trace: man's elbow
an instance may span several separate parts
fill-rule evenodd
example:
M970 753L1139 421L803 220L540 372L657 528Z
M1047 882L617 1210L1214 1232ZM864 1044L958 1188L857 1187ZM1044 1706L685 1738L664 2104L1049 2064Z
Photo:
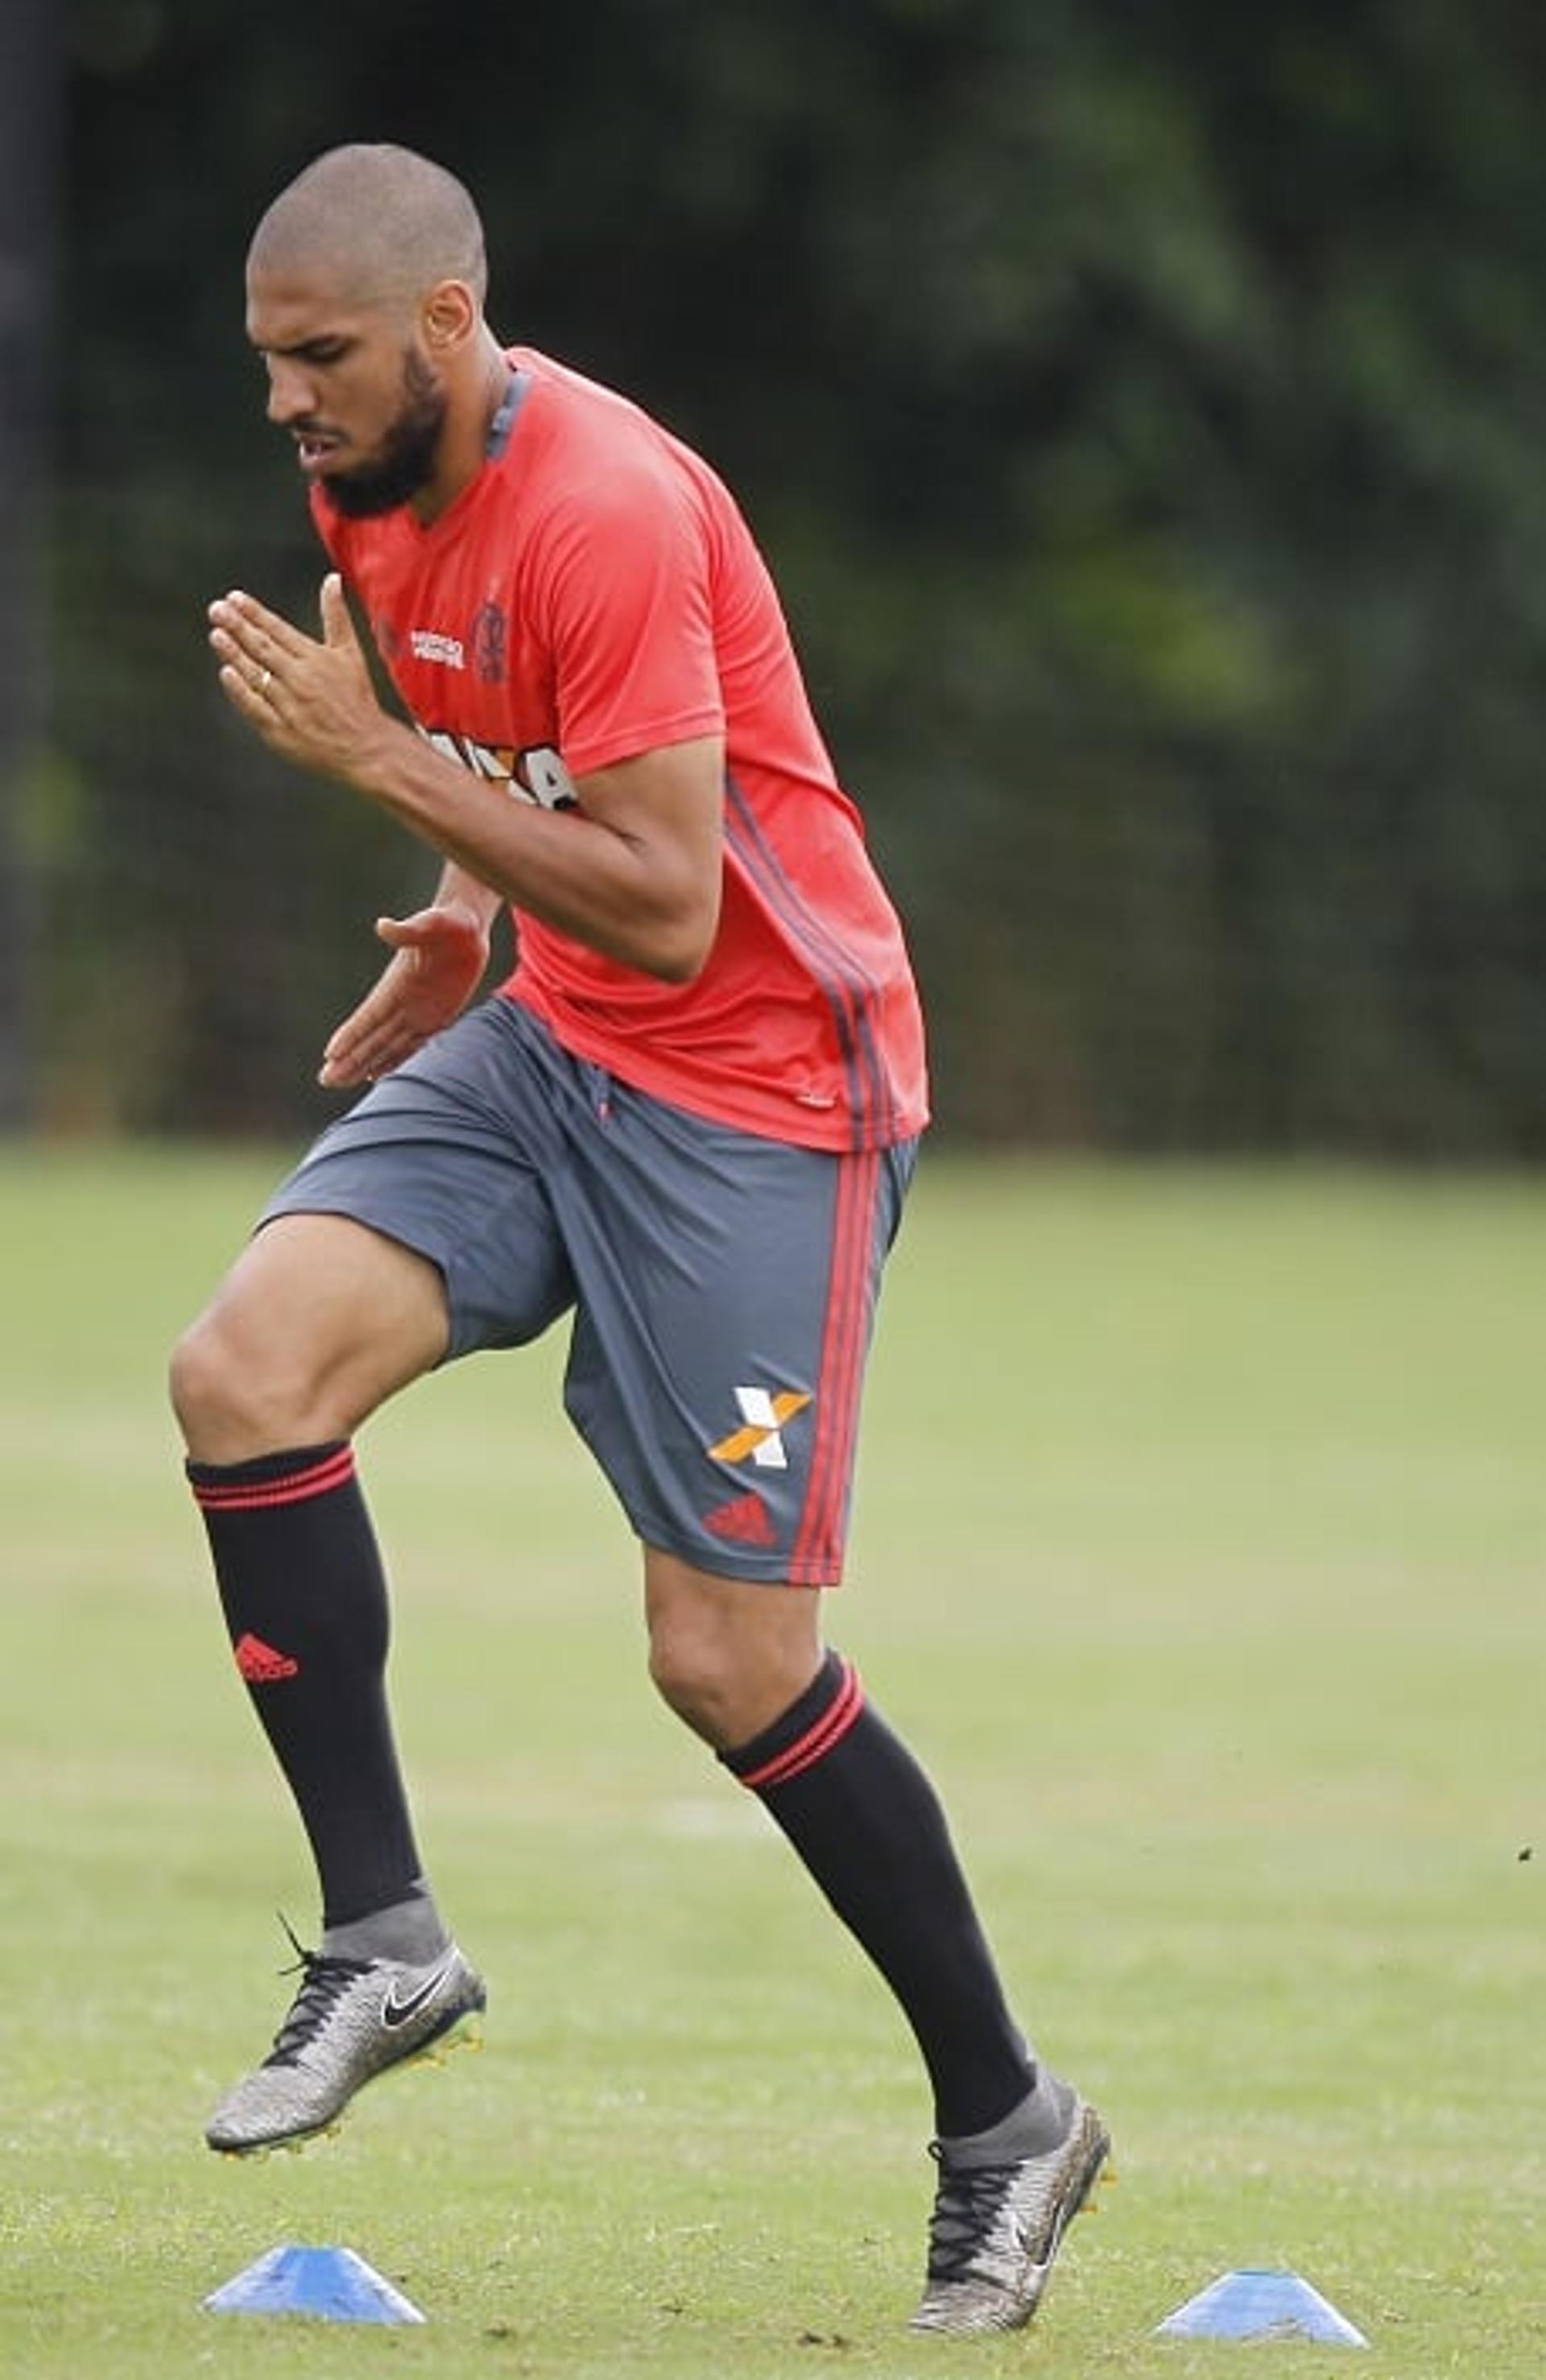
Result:
M681 987L691 983L702 974L712 953L719 929L719 902L717 894L713 901L694 904L660 919L639 963L646 972L664 982Z
M669 985L684 986L693 982L703 973L713 949L714 933L676 933L663 938L645 962L645 971Z

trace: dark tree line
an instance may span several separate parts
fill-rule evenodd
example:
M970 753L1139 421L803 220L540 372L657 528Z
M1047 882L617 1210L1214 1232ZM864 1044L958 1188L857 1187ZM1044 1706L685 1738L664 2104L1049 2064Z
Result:
M22 789L37 780L44 729L42 605L46 427L57 68L48 0L15 0L0 27L0 1132L21 1127L30 1112L39 990L37 874L30 846L30 814Z
M941 1119L961 1136L1129 1148L1329 1148L1361 1153L1534 1157L1542 1153L1546 815L1538 783L1546 708L1546 18L1523 0L1289 0L1269 12L1201 0L597 0L587 7L270 2L260 20L223 0L83 0L66 10L50 737L25 795L46 907L42 1120L158 1129L296 1129L322 1031L374 968L368 920L429 880L430 861L333 791L295 781L240 739L213 693L201 638L204 601L237 582L307 612L319 571L287 455L262 424L260 376L242 346L240 262L255 214L310 153L342 138L398 138L441 157L475 188L491 231L495 323L635 393L713 455L739 491L779 573L822 718L908 917L933 1016Z

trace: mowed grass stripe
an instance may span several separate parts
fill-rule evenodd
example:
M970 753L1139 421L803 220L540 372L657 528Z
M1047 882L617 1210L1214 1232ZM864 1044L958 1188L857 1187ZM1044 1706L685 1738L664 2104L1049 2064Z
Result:
M1227 2371L1240 2351L1152 2338L1161 2316L1229 2266L1285 2263L1303 2272L1370 2335L1380 2374L1537 2380L1546 2356L1545 1785L1542 1777L1546 1186L1530 1180L935 1161L925 1165L883 1305L863 1452L852 1582L831 1607L831 1633L937 1775L1025 2020L1109 2113L1121 2178L1074 2238L1033 2338L972 2349L980 2370L1180 2376ZM195 2374L789 2374L837 2365L911 2380L964 2358L905 2336L928 2205L927 2107L891 2006L802 1877L645 1685L633 1548L556 1408L562 1342L432 1379L362 1434L361 1463L392 1558L400 1726L441 1893L492 1988L486 2050L370 2091L331 2148L251 2168L210 2158L198 2136L209 2099L262 2047L286 1996L275 1906L315 1921L297 1834L228 1663L162 1390L166 1345L235 1247L279 1161L261 1153L16 1151L0 1165L6 1314L0 1349L0 1975L7 2017L0 2054L0 2370L40 2380ZM204 2315L200 2296L281 2240L353 2245L426 2309L424 2331L380 2333ZM1302 2348L1294 2373L1344 2372L1346 2353Z

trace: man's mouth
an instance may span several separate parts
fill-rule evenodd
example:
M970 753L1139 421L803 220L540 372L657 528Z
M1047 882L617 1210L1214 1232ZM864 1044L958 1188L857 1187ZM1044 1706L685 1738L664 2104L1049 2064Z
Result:
M340 437L327 432L296 432L295 436L298 460L303 472L313 473L320 471L327 460L344 443Z

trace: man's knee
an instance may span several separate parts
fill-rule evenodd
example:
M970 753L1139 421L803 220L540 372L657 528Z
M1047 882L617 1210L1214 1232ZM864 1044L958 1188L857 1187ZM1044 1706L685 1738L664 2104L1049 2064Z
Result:
M820 1661L819 1597L808 1590L707 1577L664 1557L651 1556L648 1570L649 1674L656 1688L675 1714L716 1748L723 1751L746 1742L779 1718L807 1687Z
M184 1332L174 1348L169 1369L170 1399L190 1451L209 1461L237 1461L306 1440L296 1434L290 1418L306 1402L297 1380L278 1378L272 1355L256 1335L244 1331L240 1313L216 1302Z
M438 1362L445 1352L449 1328L441 1277L429 1261L347 1219L295 1215L268 1225L249 1245L205 1313L178 1343L172 1365L172 1399L195 1459L223 1463L349 1436L387 1397Z
M730 1740L726 1733L736 1692L738 1663L710 1633L676 1623L658 1623L650 1629L649 1672L653 1685L674 1714L709 1742L720 1746Z
M216 1347L209 1316L205 1313L184 1331L173 1348L168 1371L168 1387L173 1410L187 1437L191 1437L219 1402L228 1369Z

